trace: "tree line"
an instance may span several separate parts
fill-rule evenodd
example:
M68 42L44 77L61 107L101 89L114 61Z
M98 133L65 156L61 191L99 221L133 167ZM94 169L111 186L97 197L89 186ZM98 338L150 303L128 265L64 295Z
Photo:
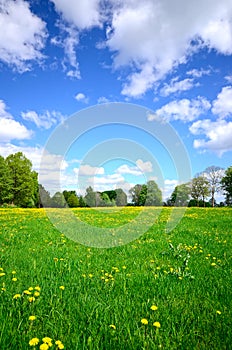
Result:
M14 206L31 208L36 207L86 207L107 207L133 205L134 206L193 206L216 206L215 195L219 192L224 192L225 200L218 205L223 205L232 206L232 166L225 170L221 168L214 166L209 167L204 171L196 176L189 182L176 186L169 199L165 202L162 201L162 193L156 182L152 180L144 184L137 184L129 190L131 201L129 204L127 194L120 188L103 192L95 191L89 185L84 196L78 196L76 191L69 191L57 192L52 196L42 185L38 183L38 174L32 168L32 162L21 152L9 155L5 159L0 155L0 206Z

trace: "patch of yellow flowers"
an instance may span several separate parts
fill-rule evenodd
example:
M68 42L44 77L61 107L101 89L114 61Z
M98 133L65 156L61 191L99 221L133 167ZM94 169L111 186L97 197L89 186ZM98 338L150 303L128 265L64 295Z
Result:
M49 337L46 337L42 338L42 344L40 344L39 349L42 350L48 350L49 348L53 346L52 340L53 339ZM39 345L40 340L36 337L34 338L33 338L29 341L29 345L35 347L35 346ZM64 345L63 344L60 340L56 340L55 342L56 348L60 350L64 349Z

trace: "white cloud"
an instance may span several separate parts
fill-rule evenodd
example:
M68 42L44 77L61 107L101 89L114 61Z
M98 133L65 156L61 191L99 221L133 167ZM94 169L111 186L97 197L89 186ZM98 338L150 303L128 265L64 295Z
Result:
M55 5L57 11L61 13L63 17L67 22L71 23L80 29L88 29L94 26L101 26L100 5L100 0L86 0L82 1L70 0L51 0Z
M221 91L217 96L217 98L218 99L214 100L212 110L213 113L220 116L221 117L226 117L231 114L232 114L232 86L226 86L228 87L223 87Z
M1 100L0 101L0 142L8 142L12 140L22 140L31 138L32 135L32 131L28 130L24 125L19 122L15 120L11 114L7 112L5 103Z
M226 76L225 75L225 80L227 80L231 85L232 83L232 75L228 76L230 75Z
M152 172L153 168L152 165L153 164L149 161L144 162L144 161L140 159L139 158L136 162L137 167L143 171L144 173L147 172Z
M88 103L89 100L88 97L86 97L84 93L78 93L77 95L76 93L75 99L78 101L80 101L84 103Z
M100 97L99 97L97 101L99 105L100 104L102 103L106 103L110 102L109 99L105 98L107 97L102 96Z
M129 74L127 83L123 87L122 94L134 97L137 97L143 94L152 87L154 83L161 79L181 63L185 63L191 54L204 47L215 50L220 53L225 54L232 54L232 4L231 0L197 0L193 2L182 0L175 2L171 0L146 0L142 1L138 0L120 0L116 2L112 2L113 9L112 14L112 22L107 30L107 46L114 54L114 68L119 68L123 66L128 66L132 68L132 73Z
M200 78L204 75L209 75L211 71L210 69L204 70L206 69L193 69L189 71L185 74L192 76L194 78Z
M118 174L128 174L136 176L140 176L142 175L142 171L136 166L130 166L126 164L122 164L124 165L119 166L117 170L115 172Z
M216 121L213 121L209 119L199 120L193 123L189 129L193 135L204 135L204 138L196 139L194 141L194 146L196 149L209 150L213 151L221 155L227 151L232 150L232 121L227 121L223 119L220 119Z
M29 63L34 60L39 61L44 57L41 51L44 47L47 35L46 32L46 24L38 17L30 11L29 4L27 1L20 0L16 1L8 0L1 0L0 3L0 60L22 72L30 69Z
M39 128L48 129L59 122L61 122L64 118L60 112L52 111L53 112L46 111L42 114L40 115L36 113L38 112L33 111L29 111L27 112L22 112L21 115L24 120L32 122Z
M86 164L87 165L82 165L78 168L74 168L74 172L80 176L89 176L93 175L93 176L97 175L101 175L105 173L105 171L103 167L97 167Z
M174 189L179 183L179 181L175 179L165 179L164 182L164 188L160 189L162 190L162 193L164 200L167 200L171 195Z
M160 91L161 95L166 96L176 92L186 91L194 87L194 83L193 79L185 78L187 79L182 80L178 80L175 78L171 80L170 84L165 83L163 87Z
M148 115L148 120L152 121L156 119L168 121L179 120L186 122L192 121L196 119L201 115L205 113L209 110L211 105L208 100L200 96L196 99L191 100L187 99L182 99L178 101L176 100L169 103L163 106L159 109L153 114Z

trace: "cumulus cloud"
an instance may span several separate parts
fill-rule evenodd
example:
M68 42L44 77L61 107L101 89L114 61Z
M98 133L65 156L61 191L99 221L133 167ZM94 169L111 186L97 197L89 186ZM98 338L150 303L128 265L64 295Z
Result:
M37 112L33 111L29 111L25 112L22 112L21 115L23 119L27 121L32 122L39 128L44 129L48 129L55 125L63 120L64 120L64 116L59 112L55 111L49 112L50 111L45 111L44 113L39 115Z
M188 70L186 74L192 76L194 78L200 78L205 75L210 75L211 71L211 69L195 69L195 68L193 69L189 71Z
M227 151L232 150L232 121L227 121L223 119L220 119L216 121L213 121L209 119L199 120L193 123L189 129L193 135L204 135L203 139L202 137L194 140L194 146L196 149L209 150L213 151L221 155Z
M196 119L201 115L205 113L209 110L211 106L209 101L206 98L198 96L200 97L191 100L187 99L175 100L163 106L159 109L153 114L148 115L148 120L152 121L153 120L163 120L167 121L180 120L186 122L192 121Z
M99 97L97 101L99 103L97 104L106 103L110 102L109 99L103 96Z
M28 130L24 125L14 119L12 115L7 111L4 101L0 100L0 142L8 142L12 140L22 140L31 138L32 134L32 131Z
M163 96L167 96L173 93L178 92L190 90L194 85L194 80L189 78L184 79L182 80L178 80L178 78L173 78L170 83L170 84L165 83L163 87L160 91L161 95Z
M102 175L106 172L105 171L103 167L97 167L86 164L87 165L82 165L78 168L75 168L74 171L77 174L81 176Z
M232 86L225 86L227 87L223 87L221 91L217 96L216 100L214 100L212 110L213 113L220 116L221 117L226 117L232 114Z
M150 172L153 170L152 163L149 161L144 162L143 160L139 159L136 162L136 166L129 166L128 164L124 164L118 167L115 172L118 174L127 174L135 176L141 176L145 173Z
M181 0L177 3L170 0L146 0L142 1L138 0L126 0L118 2L113 6L112 23L108 27L107 32L108 36L107 43L108 48L114 53L114 68L119 68L123 66L130 66L133 72L128 75L128 82L123 86L122 94L134 97L137 97L145 93L158 80L164 78L166 74L181 63L185 63L191 54L204 47L214 49L218 52L226 55L232 53L232 2L229 0L216 1L218 0L198 0L193 2L189 1Z
M41 19L31 12L28 1L19 0L17 1L9 0L0 0L0 28L3 28L0 32L0 60L13 67L20 72L23 72L30 69L30 61L39 61L44 57L42 53L43 48L44 48L47 35L46 30L46 24Z
M84 103L88 103L89 100L88 97L86 97L84 93L80 93L76 94L75 98L76 100Z

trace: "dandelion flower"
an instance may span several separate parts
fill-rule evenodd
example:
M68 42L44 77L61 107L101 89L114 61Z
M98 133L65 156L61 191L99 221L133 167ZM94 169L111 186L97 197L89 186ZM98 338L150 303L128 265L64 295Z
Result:
M114 330L116 330L116 326L113 324L112 324L108 326Z
M17 280L16 276L15 278L14 276L12 279L13 282L16 282Z
M49 345L45 343L41 344L39 349L42 350L48 350L49 349Z
M33 290L33 287L29 287L28 290L31 291Z
M142 318L141 321L141 322L143 325L147 325L148 324L148 320L146 318Z
M23 293L27 295L30 295L32 293L28 290L24 290Z
M64 346L60 340L58 340L54 343L57 345L59 350L65 349L64 348Z
M153 323L153 326L157 328L160 328L161 326L160 322L157 322L157 321Z
M32 315L28 317L30 318L29 319L30 321L34 321L36 318L36 316Z
M64 290L65 288L63 285L59 287L61 290Z
M217 310L216 313L220 315L221 315L221 311Z
M37 291L40 291L42 289L38 286L37 285L34 289Z
M16 271L12 271L12 274L16 274Z
M36 297L40 296L40 294L37 290L36 292L35 290L34 295Z
M152 305L150 308L151 310L155 311L159 308L155 305Z
M212 262L211 265L212 266L216 266L216 263Z
M13 299L17 299L21 297L21 295L19 294L15 294L13 297Z
M35 297L29 297L28 300L30 303L35 301Z
M3 271L1 274L0 272L0 277L6 276L5 275L5 273Z
M31 346L35 346L38 345L39 341L39 339L37 338L33 338L29 341L29 345Z

